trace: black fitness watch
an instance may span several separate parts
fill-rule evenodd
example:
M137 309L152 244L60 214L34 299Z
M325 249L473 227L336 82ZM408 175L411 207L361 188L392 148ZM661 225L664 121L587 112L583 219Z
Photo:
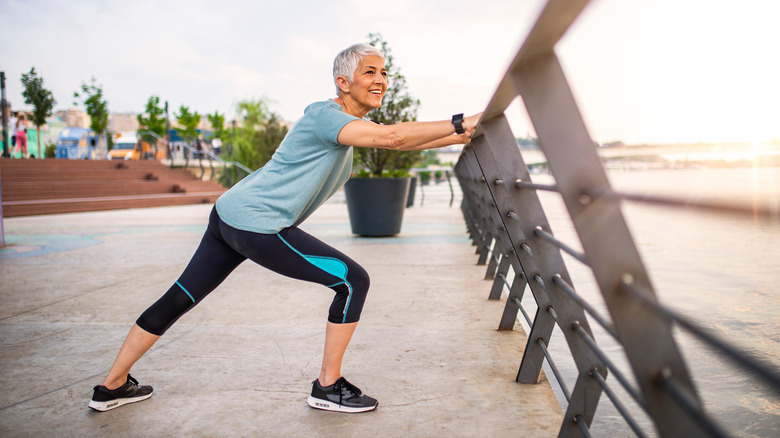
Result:
M464 119L464 114L460 113L462 114L456 114L452 116L452 124L454 125L455 129L455 133L460 134L461 134L465 133L465 129L463 128L462 123Z

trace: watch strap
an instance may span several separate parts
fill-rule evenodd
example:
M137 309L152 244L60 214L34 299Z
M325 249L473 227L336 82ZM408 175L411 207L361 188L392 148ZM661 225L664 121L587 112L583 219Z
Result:
M465 129L463 127L462 123L464 119L464 114L462 113L460 114L456 114L452 116L452 124L454 125L455 129L455 133L460 134L461 134L465 133Z

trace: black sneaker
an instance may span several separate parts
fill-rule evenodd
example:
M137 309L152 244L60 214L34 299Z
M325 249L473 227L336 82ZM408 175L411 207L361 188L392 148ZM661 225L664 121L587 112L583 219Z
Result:
M127 404L142 401L150 398L154 389L150 386L139 386L138 381L128 374L127 381L120 387L114 390L110 390L102 385L95 386L93 395L89 405L90 408L101 412L108 411Z
M333 385L325 387L321 386L318 380L313 381L313 386L311 395L308 399L309 406L318 409L341 412L352 413L356 413L368 411L375 409L378 405L377 400L363 394L361 390L347 381L344 377L340 377Z

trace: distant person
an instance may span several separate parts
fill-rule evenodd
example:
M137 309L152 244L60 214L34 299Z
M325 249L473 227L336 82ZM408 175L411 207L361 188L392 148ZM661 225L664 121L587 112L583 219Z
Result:
M17 150L21 149L21 153L20 158L25 158L28 152L27 149L27 132L28 123L24 114L20 113L16 122L16 143L13 151L11 155L13 156Z
M207 229L199 246L183 273L164 295L141 315L131 329L102 385L96 386L89 407L102 411L150 398L152 386L141 386L129 373L131 368L176 321L214 290L239 264L248 259L285 276L321 284L336 293L328 310L323 360L318 378L312 382L312 390L307 402L313 408L343 412L363 412L375 409L378 403L344 378L341 373L342 359L360 317L369 286L369 275L360 265L342 253L297 227L343 185L352 173L353 147L366 147L398 150L422 150L469 142L479 120L480 114L464 118L459 113L450 120L381 125L362 119L370 110L380 107L387 85L383 54L372 46L358 43L339 53L334 62L333 75L338 97L310 104L265 166L245 178L220 197L211 212ZM237 376L236 385L253 384L239 381Z

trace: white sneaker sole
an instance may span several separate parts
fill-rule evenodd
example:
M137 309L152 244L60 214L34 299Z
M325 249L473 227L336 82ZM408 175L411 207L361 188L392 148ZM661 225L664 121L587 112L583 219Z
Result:
M122 406L128 404L142 401L147 399L151 397L152 393L146 395L133 398L125 398L101 402L97 401L91 400L88 406L93 409L97 411L103 412L111 410Z
M308 405L313 408L324 410L339 412L350 413L357 413L369 411L376 409L377 405L365 407L351 407L339 405L339 404L313 397L314 396L309 396L308 401Z

